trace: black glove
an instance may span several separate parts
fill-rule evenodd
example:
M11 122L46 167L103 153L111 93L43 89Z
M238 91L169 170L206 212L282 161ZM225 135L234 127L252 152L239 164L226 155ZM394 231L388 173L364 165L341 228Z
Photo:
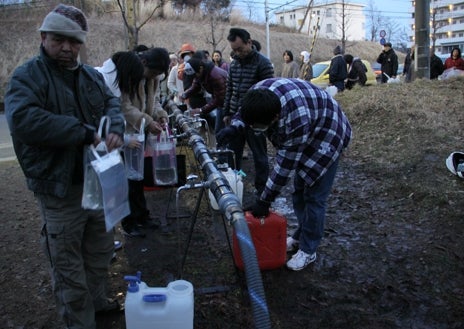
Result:
M238 133L238 128L234 126L230 125L220 130L216 135L216 139L218 146L224 146L228 144L232 138L232 137Z
M253 216L256 217L265 217L269 215L269 211L270 203L266 201L261 200L257 200L255 204L253 206L251 211Z

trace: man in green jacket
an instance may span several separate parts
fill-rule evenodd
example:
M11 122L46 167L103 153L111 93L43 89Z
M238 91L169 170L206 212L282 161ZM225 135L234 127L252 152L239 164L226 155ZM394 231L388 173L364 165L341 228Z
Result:
M78 55L88 30L86 18L80 10L71 6L59 5L46 16L40 28L41 41L40 54L16 69L10 81L5 97L5 111L18 161L25 175L28 187L34 194L38 202L42 221L41 241L50 266L56 306L66 328L79 328L92 329L96 327L95 312L119 309L119 305L107 298L106 291L107 274L113 251L113 232L106 232L103 210L84 210L81 206L83 187L83 146L101 142L96 130L102 116L106 115L111 118L111 126L104 140L109 150L117 148L123 144L124 120L120 112L120 100L110 92L101 75L91 67L78 62Z

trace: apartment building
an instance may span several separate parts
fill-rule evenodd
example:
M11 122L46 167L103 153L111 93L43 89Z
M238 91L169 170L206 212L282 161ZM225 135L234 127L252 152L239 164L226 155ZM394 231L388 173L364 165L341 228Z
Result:
M435 52L440 55L449 55L453 47L459 47L464 54L464 1L460 0L430 0L430 43L431 47L435 42ZM411 28L411 43L414 43L414 1L412 1L413 9Z
M317 32L318 36L322 38L342 40L342 31L345 30L345 38L348 40L365 40L365 25L366 19L362 9L366 6L362 4L343 2L345 1L325 1L319 4L314 4L306 15L307 7L305 6L297 7L287 10L276 11L275 15L277 24L283 25L298 30L303 23L302 33L313 35Z
M432 22L431 33L433 33L433 25L436 25L435 38L435 49L442 54L449 54L454 47L458 47L464 52L464 1L452 0L446 1L442 0L431 1L430 7L432 12L431 17L435 19Z

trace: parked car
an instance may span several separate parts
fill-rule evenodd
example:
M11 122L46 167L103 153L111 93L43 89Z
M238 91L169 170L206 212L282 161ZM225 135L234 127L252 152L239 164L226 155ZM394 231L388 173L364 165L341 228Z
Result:
M330 65L330 61L322 61L324 62L319 62L312 65L313 71L313 78L310 82L321 88L326 88L329 84L329 75L328 70ZM370 63L366 60L362 60L368 71L366 73L367 78L366 85L373 85L377 84L375 75Z

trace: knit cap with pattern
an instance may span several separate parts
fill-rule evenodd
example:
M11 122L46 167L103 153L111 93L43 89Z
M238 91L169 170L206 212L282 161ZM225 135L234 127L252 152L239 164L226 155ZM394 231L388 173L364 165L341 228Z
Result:
M75 7L61 4L52 10L45 18L39 30L41 32L50 32L65 36L74 38L80 42L85 44L88 27L86 18L82 11Z

